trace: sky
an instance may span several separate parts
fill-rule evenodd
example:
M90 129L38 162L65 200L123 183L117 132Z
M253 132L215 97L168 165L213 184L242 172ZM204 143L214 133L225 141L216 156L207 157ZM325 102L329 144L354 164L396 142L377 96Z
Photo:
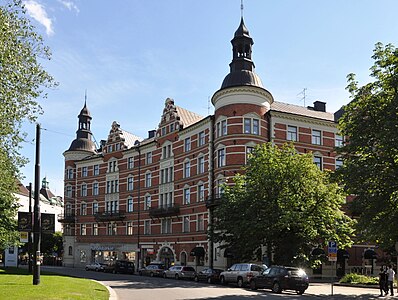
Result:
M231 39L240 22L241 14L241 0L234 0L24 0L27 10L34 26L52 52L52 60L41 62L44 67L59 83L58 87L47 91L47 99L38 99L44 111L37 121L42 125L40 162L41 178L47 177L52 192L63 197L64 160L63 152L67 150L75 137L78 123L77 117L84 104L85 98L92 117L91 129L97 142L106 139L113 121L117 121L124 130L145 138L150 130L157 129L166 98L173 98L177 105L206 117L215 111L209 101L228 73L232 55ZM356 73L360 86L373 80L369 76L374 46L377 42L398 44L398 20L396 16L398 1L394 0L244 0L243 14L245 23L254 41L252 58L265 88L272 93L275 101L308 106L317 100L326 102L327 111L334 112L350 101L346 78L349 73ZM25 123L24 128L28 134L21 153L31 161L22 169L24 185L34 184L35 144L35 124Z

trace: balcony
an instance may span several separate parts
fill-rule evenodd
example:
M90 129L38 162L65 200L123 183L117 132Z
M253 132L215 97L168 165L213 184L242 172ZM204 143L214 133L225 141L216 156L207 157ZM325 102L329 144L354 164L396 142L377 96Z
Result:
M109 211L99 212L95 214L94 213L94 217L97 222L114 221L121 221L125 219L126 217L125 212L120 210L116 210L118 211Z
M63 223L74 223L76 219L75 215L73 214L69 214L63 215L65 214L59 214L57 217L58 222Z
M169 217L179 215L180 211L180 207L179 205L171 204L166 204L168 205L163 205L156 208L153 208L149 209L149 213L150 217L160 218L163 217Z
M206 208L210 209L215 207L219 205L221 202L222 198L222 194L217 194L213 196L215 197L210 196L206 199L205 204L206 202Z

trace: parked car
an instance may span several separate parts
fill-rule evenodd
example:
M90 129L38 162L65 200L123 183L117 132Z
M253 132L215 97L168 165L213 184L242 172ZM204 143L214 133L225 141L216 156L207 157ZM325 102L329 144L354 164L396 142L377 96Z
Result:
M220 278L220 273L224 271L220 269L215 269L207 268L195 274L194 280L198 282L199 281L206 281L209 283L219 282Z
M95 263L88 264L85 266L85 270L87 271L92 270L99 272L97 271L103 271L105 270L106 264L102 263L95 262Z
M134 262L125 260L116 260L115 262L109 265L105 268L105 272L111 272L115 274L117 273L130 274L134 274L135 272L135 266Z
M242 287L249 283L253 277L258 275L265 270L264 266L251 263L239 263L231 266L228 270L224 271L220 274L220 280L221 284L234 283L238 285L238 287Z
M143 268L139 269L139 275L149 276L151 277L158 276L162 276L165 268L163 264L152 263L147 266Z
M250 288L254 290L260 288L269 288L276 293L280 293L284 290L293 290L297 292L297 294L303 294L309 285L309 280L307 275L304 270L297 268L293 267L277 266L273 266L266 269L261 274L254 277L250 280Z
M189 266L173 266L163 272L163 277L166 278L174 278L178 280L179 279L194 279L196 273L194 268Z

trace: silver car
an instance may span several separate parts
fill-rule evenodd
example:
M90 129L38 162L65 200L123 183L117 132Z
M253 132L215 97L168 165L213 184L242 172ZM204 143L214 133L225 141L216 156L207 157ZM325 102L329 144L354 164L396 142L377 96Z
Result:
M185 266L173 266L163 272L163 277L166 278L174 278L178 280L179 279L188 279L193 280L196 274L196 272L194 268L193 267Z
M96 262L94 263L88 264L85 266L85 270L87 271L91 270L99 272L97 271L104 271L106 266L108 265L105 264Z
M238 287L242 287L249 283L252 278L260 274L266 268L263 266L251 263L240 263L233 265L228 269L220 274L220 280L221 284L233 283L238 285Z

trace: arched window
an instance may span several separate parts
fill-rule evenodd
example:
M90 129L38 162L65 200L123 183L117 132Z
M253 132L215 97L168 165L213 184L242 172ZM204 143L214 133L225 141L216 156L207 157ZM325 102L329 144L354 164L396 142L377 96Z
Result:
M68 255L70 256L74 255L72 253L72 246L69 246L68 249Z

